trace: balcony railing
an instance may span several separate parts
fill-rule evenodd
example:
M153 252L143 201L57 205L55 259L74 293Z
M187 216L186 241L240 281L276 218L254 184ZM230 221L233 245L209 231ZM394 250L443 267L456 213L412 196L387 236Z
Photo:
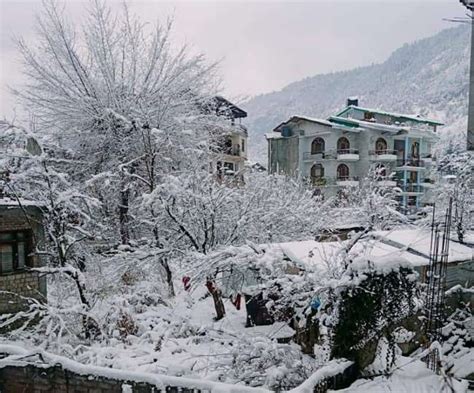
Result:
M397 180L392 176L380 176L375 179L382 184L383 184L387 186L397 186Z
M359 150L357 149L340 149L336 150L332 150L317 152L318 153L312 152L307 152L303 153L303 159L306 160L331 159L335 159L339 156L350 155L359 155Z
M359 177L343 176L338 176L336 179L336 184L345 183L349 184L352 183L358 183L359 181Z
M227 147L222 150L222 154L224 154L234 156L241 156L241 149L239 145L234 145L231 147Z
M397 155L397 151L395 150L390 150L386 149L384 150L373 150L369 151L369 155L377 155L375 156L384 155Z
M337 149L337 154L340 155L344 155L353 154L357 155L359 154L359 150L357 149Z
M411 158L401 159L397 160L397 166L400 167L416 167L423 168L425 167L425 163L419 158L418 157L416 158Z
M303 156L304 160L316 159L321 158L323 159L328 158L327 156L329 152L323 151L319 152L307 152L303 153Z
M336 185L341 182L359 182L359 177L349 176L345 176L343 177L339 177L333 178L329 177L311 178L310 179L312 185L321 187L324 186L331 186Z
M423 193L424 191L422 187L420 185L416 184L407 184L401 186L402 192L407 193Z
M329 179L322 177L313 177L309 180L311 180L311 184L314 186L324 186L328 184L328 181Z

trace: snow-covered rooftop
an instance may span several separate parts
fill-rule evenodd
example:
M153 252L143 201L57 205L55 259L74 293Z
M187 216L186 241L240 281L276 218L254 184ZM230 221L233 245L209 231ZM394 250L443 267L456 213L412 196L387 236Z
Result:
M279 132L281 127L293 122L304 121L305 121L331 127L334 125L330 121L322 119L299 115L294 115L288 120L279 124L278 126L274 128L274 132Z
M430 242L430 231L421 229L403 229L399 230L374 232L356 244L351 250L351 254L354 258L361 257L367 258L375 263L380 260L396 259L405 260L416 266L424 266L429 264ZM288 258L295 262L324 269L331 260L338 253L345 247L348 241L338 242L320 242L312 240L273 244L269 247L280 249ZM467 246L451 241L448 262L460 262L474 260L474 250Z
M18 208L22 206L25 207L39 207L42 205L38 202L25 199L22 198L16 199L5 197L4 198L0 198L0 207L6 207L13 208L18 207Z
M422 117L418 115L403 114L394 112L390 112L382 110L362 107L353 105L350 105L336 115L339 116L351 109L363 112L369 112L382 115L400 119L401 120L405 120L419 123L423 123L433 125L438 125L442 126L444 124L436 120Z

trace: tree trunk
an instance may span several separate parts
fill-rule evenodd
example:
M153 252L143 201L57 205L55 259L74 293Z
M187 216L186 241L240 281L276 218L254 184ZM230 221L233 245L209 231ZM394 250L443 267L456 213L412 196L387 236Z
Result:
M166 276L166 281L168 285L168 290L170 298L171 297L175 297L175 293L173 281L172 272L169 266L168 261L166 257L161 257L160 262L162 266L165 270Z
M215 321L222 319L225 315L225 307L222 298L222 294L221 290L217 287L214 280L208 278L206 284L206 286L211 295L212 295L215 307L216 312L216 316Z
M122 244L129 244L130 239L129 228L129 219L128 215L129 207L129 187L125 187L121 189L120 195L119 216L120 230L121 240Z

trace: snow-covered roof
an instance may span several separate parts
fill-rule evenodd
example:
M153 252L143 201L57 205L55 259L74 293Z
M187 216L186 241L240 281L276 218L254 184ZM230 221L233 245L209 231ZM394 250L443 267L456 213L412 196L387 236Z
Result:
M281 133L277 132L273 132L275 133L266 133L265 135L266 139L278 139L282 138Z
M336 116L340 116L345 113L350 109L355 110L362 112L369 112L386 116L388 116L399 119L402 121L404 120L409 121L428 124L433 125L438 125L442 126L444 124L436 120L425 118L418 115L414 115L402 114L394 112L389 112L382 110L369 108L359 107L361 106L350 105L336 115Z
M353 258L362 257L366 258L377 264L377 261L398 260L408 261L415 266L424 266L429 264L430 242L430 231L421 229L401 229L403 230L383 231L373 232L371 235L360 241L353 247L350 253ZM279 249L291 260L298 263L324 269L331 260L343 249L347 242L320 242L313 240L273 244L269 247ZM452 241L450 245L449 257L448 262L461 262L474 260L474 250L469 247Z
M38 202L25 199L22 198L16 199L5 197L4 198L0 198L0 207L17 208L22 207L20 206L27 207L41 207L41 204Z
M420 230L400 229L402 230L390 231L385 231L373 232L375 237L395 246L405 247L409 250L422 254L427 258L429 257L431 241L431 232L428 230ZM449 251L449 262L460 262L470 260L474 260L474 249L451 240Z
M396 125L374 122L351 118L347 118L339 116L330 116L329 120L334 123L333 128L337 128L344 127L344 130L355 132L359 132L363 130L376 130L390 133L395 135L403 132L411 134L409 136L421 137L435 139L440 139L435 132L425 129L422 130L404 125Z
M278 126L274 128L274 132L279 132L281 127L293 122L304 121L305 121L322 125L330 127L334 126L333 125L330 121L322 119L309 117L308 116L294 115L288 120L279 124Z

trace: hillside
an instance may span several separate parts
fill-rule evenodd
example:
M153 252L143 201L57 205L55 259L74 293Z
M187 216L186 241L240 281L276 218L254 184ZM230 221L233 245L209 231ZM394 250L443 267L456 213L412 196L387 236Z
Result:
M377 64L342 72L313 76L291 84L280 91L254 97L241 106L250 114L247 123L249 129L251 158L266 164L266 142L263 134L272 130L280 122L295 114L317 117L324 117L342 108L348 96L358 96L360 104L365 107L382 108L399 112L425 115L445 122L444 134L461 134L465 129L467 109L470 31L465 25L444 30L436 35L398 48L383 64Z

